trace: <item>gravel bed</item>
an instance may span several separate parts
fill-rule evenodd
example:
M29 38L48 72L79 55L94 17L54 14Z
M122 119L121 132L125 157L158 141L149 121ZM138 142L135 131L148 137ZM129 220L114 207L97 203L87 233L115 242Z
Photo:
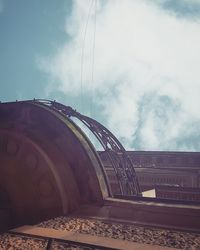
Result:
M22 236L6 233L1 235L0 236L0 250L46 250L47 244L47 240L37 239L29 237ZM51 245L51 250L101 250L101 248L97 247L93 247L91 248L87 246L80 246L73 243L66 243L57 241L53 241Z
M54 242L51 247L51 250L102 250L99 248L93 247L91 248L87 246L83 247L84 246L79 246L71 244L56 242Z
M5 234L0 235L0 250L41 250L46 249L47 241L45 240L39 239L35 239L28 237L18 236L10 234L5 233Z
M147 227L135 225L115 223L111 223L105 222L99 220L78 218L62 217L59 217L43 222L37 225L41 227L50 228L63 231L63 230L75 232L106 237L131 241L141 243L156 245L172 247L179 249L196 250L200 250L200 234L177 231Z

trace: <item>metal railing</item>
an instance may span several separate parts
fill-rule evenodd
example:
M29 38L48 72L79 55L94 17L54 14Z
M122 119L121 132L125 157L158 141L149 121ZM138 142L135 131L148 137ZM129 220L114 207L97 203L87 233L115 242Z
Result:
M69 118L74 117L81 121L95 136L103 147L108 156L108 157L115 172L118 182L120 189L121 195L131 195L136 196L140 194L140 190L139 185L135 171L132 163L125 149L118 139L104 126L102 124L95 120L78 112L69 106L64 105L55 101L48 100L42 99L36 99L27 102L36 103L45 106ZM105 174L106 176L106 172L104 169Z

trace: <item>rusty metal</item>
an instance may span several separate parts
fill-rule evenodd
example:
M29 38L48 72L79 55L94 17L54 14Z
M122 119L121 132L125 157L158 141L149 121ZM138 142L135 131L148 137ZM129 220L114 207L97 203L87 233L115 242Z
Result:
M66 106L62 104L55 101L40 99L35 99L32 101L28 101L31 102L38 103L38 104L47 106L52 109L60 113L68 118L74 117L80 120L96 137L103 147L108 156L112 166L116 174L116 175L120 189L121 195L140 195L140 190L139 185L135 171L132 163L124 147L114 135L105 127L97 121L78 112L71 107L70 106ZM106 175L106 170L104 174Z

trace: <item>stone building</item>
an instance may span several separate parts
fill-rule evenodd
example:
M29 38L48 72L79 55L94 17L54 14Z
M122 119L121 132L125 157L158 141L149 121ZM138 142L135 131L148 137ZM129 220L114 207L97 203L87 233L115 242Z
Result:
M93 120L83 116L70 108L55 102L34 100L21 102L5 103L0 103L0 231L0 249L175 249L200 249L200 216L199 195L200 181L199 177L200 163L200 153L158 152L125 152L119 141L102 126ZM70 118L75 113L86 124L105 146L105 151L98 152L84 133ZM155 196L147 194L153 189Z

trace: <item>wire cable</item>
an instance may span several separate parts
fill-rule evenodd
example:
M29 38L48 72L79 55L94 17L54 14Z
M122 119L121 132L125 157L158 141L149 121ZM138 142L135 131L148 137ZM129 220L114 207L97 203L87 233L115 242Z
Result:
M80 77L81 79L80 78L81 88L81 108L83 108L83 70L84 60L85 44L86 37L88 26L90 15L93 3L93 0L91 0L88 10L87 20L86 21L83 37L82 47L81 56L81 73Z
M94 91L94 72L95 66L94 68L95 60L95 53L96 37L96 2L97 4L96 0L94 0L94 26L93 41L92 56L92 65L91 80L91 97L90 112L92 116L93 111L93 107Z

